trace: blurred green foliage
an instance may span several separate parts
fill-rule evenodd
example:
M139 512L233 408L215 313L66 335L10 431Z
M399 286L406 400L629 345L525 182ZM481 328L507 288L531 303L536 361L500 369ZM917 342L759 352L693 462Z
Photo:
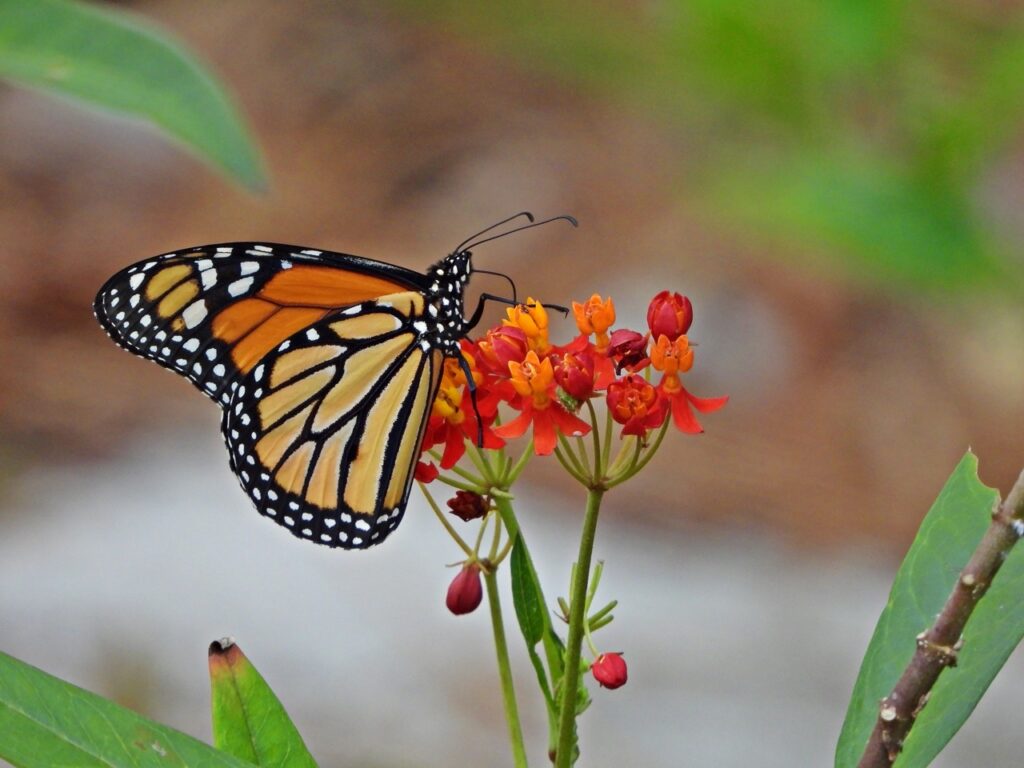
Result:
M260 154L227 95L196 59L163 34L148 27L131 16L104 7L65 0L0 0L0 76L16 83L70 97L149 121L234 179L256 190L266 185Z
M980 202L979 187L1020 132L1024 110L1024 13L1006 4L954 0L912 3L893 0L664 0L644 3L507 0L484 4L399 0L402 9L415 17L442 22L480 47L493 47L535 71L554 74L603 97L612 96L626 109L639 109L668 119L684 147L679 192L708 219L748 237L768 239L776 250L837 257L850 273L890 285L939 289L1020 284L1021 271L1011 234L999 233Z

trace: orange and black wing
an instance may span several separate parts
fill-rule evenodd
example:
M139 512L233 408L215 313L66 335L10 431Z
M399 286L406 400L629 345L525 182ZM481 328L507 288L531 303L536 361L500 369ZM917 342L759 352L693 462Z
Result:
M381 542L398 524L404 512L429 413L440 378L444 356L419 334L425 301L421 292L406 292L363 303L317 321L275 346L239 383L224 411L223 429L235 473L260 512L299 536L331 547L364 548Z
M116 344L189 378L197 388L224 406L229 402L232 389L269 353L294 334L317 323L334 311L389 294L423 290L424 276L396 266L348 255L277 244L230 243L191 248L140 262L117 273L101 288L93 306L98 319Z

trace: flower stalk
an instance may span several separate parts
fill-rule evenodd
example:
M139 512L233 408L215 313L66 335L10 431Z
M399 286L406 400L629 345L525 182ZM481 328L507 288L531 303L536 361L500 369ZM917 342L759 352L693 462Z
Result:
M507 642L506 638L495 569L487 566L484 570L484 579L490 614L502 694L514 765L518 768L527 768L527 758L513 682Z
M570 601L569 625L565 656L564 674L561 684L561 702L558 725L558 738L555 754L555 768L569 768L572 763L574 748L576 709L580 672L581 649L584 636L584 623L592 556L596 535L596 529L604 490L598 487L589 489Z

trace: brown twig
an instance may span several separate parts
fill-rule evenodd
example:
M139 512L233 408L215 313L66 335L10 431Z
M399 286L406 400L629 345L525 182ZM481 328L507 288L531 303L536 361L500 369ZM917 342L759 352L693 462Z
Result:
M1024 533L1024 471L1006 499L994 512L991 524L962 572L952 592L931 628L918 635L916 652L890 694L881 700L878 719L857 768L889 768L894 763L916 718L925 705L936 681L945 668L955 666L962 643L963 630L975 607L988 589L1010 550Z

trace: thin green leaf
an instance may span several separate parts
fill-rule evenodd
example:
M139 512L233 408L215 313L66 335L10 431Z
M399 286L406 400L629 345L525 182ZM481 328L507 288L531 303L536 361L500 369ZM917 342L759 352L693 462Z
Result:
M977 457L968 452L954 470L925 519L896 576L887 604L879 619L860 669L837 746L835 768L853 768L861 755L877 718L879 701L888 694L914 653L916 636L930 625L948 597L961 571L987 528L998 494L977 480ZM990 595L983 599L978 609L988 601ZM922 716L933 706L929 703Z
M532 647L542 639L547 624L546 617L547 611L543 601L543 597L521 536L517 536L511 555L511 583L515 610L522 634L528 645Z
M251 764L219 751L185 734L145 718L106 699L65 682L0 652L0 757L20 768L50 768L54 766L160 768L171 766L195 768L251 768Z
M0 76L24 85L69 96L150 121L237 180L256 190L266 185L260 157L233 105L211 75L186 51L163 35L121 12L65 0L0 0Z
M316 768L316 764L298 732L281 703L257 670L234 642L221 640L211 644L209 652L214 743L219 749L263 768Z

